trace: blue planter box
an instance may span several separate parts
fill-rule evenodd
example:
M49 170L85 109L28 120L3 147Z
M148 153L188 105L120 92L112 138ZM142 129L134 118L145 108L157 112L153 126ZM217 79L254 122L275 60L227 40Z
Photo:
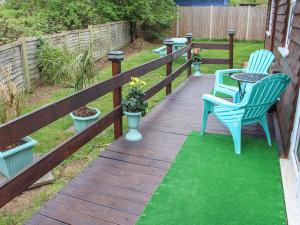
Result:
M81 132L79 131L83 130L92 124L96 121L97 121L101 113L98 109L94 108L90 108L98 112L95 115L87 117L78 117L76 116L72 113L70 113L71 118L72 118L74 123L74 127L76 131L77 132Z
M0 152L0 172L7 177L11 177L13 176L21 170L33 162L33 154L32 150L33 148L37 143L38 142L29 137L26 137L22 139L25 143L10 150L4 152Z

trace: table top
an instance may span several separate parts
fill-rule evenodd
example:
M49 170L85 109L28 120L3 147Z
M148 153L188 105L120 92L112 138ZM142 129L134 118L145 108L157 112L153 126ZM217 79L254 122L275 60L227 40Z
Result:
M231 78L238 81L250 83L255 83L260 80L263 79L263 78L268 76L268 74L252 73L238 73L231 75Z
M172 38L172 40L173 40L175 45L182 45L186 44L187 40L187 38Z

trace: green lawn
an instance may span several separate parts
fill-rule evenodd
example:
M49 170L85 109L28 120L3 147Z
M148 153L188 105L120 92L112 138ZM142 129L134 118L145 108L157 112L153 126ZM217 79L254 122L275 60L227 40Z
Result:
M38 210L42 203L58 191L73 177L79 172L92 160L97 157L105 145L113 142L113 130L111 126L102 134L96 137L68 159L66 160L52 171L56 179L54 183L30 193L26 193L22 198L16 198L13 204L6 207L0 210L0 224L21 224L29 218L34 212ZM35 149L35 153L39 153L44 154L67 138L73 135L73 132L68 129L72 126L72 121L68 115L30 135L39 142ZM152 53L153 49L161 46L146 43L142 51L131 55L122 62L122 71L128 70L158 57L157 55ZM263 48L263 42L252 42L236 41L235 44L234 66L239 68L242 63L246 61L252 51ZM62 89L57 91L47 99L36 104L27 105L22 112L26 113L36 109L48 103L53 102L61 98L72 94L74 90L68 89ZM99 108L103 115L112 110L112 94L110 93L89 104L90 106ZM160 81L165 74L165 67L162 67L142 77L147 83L147 89ZM203 51L203 57L221 58L228 57L228 51L210 50ZM99 73L94 82L102 81L111 78L111 67L106 65ZM162 90L149 100L150 110L165 97L165 90ZM226 65L202 65L202 72L213 74L216 69L228 68ZM181 83L186 78L186 72L173 82L173 89ZM174 64L173 68L174 70L184 63L184 59L180 58ZM123 95L125 96L128 86L123 87ZM17 208L14 205L17 201ZM214 43L221 41L212 41ZM32 97L29 94L27 98ZM126 120L124 126L126 128Z
M159 186L143 212L137 225L154 225L158 224L179 225L273 225L286 225L286 217L277 146L273 143L273 147L269 147L265 139L247 137L247 140L242 140L242 153L238 155L234 153L234 148L231 136L225 135L210 134L202 135L198 132L192 132L187 138L176 158L163 181Z

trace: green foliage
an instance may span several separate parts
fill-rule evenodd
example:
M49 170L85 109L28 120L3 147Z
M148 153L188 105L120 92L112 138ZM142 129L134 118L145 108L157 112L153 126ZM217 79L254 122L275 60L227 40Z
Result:
M38 69L39 69L41 73L41 77L43 81L44 82L48 84L54 84L69 80L70 79L70 75L68 67L72 61L72 56L66 49L62 49L55 47L52 46L48 43L42 40L39 40L37 55L37 61Z
M121 10L123 19L129 20L132 24L132 32L136 32L136 26L140 26L142 29L144 37L147 40L157 38L161 36L160 32L164 29L169 28L176 17L177 10L173 0L119 0L121 1L115 0L115 1Z
M4 67L0 67L0 77L2 77L1 81L0 82L0 123L5 123L9 121L18 117L21 113L21 106L24 102L22 101L24 100L22 91L19 91L13 79L11 72L11 67L12 66L8 65Z
M144 116L146 115L146 108L148 107L148 103L144 100L145 93L143 92L143 88L146 83L138 78L132 77L132 81L130 83L130 88L126 97L122 102L121 104L123 109L123 111L130 112L141 112L143 117Z
M66 66L68 72L67 72L73 79L74 87L75 91L79 91L85 88L90 82L94 77L96 75L95 60L93 56L93 45L91 42L87 47L82 53L78 53L72 60L71 64L68 66Z
M96 75L95 60L93 56L93 45L91 42L84 51L77 53L71 53L65 48L61 49L56 47L51 46L50 44L40 39L38 46L37 57L37 61L38 67L41 73L41 77L45 83L50 84L63 83L68 86L73 88L77 91L84 89L89 83L92 78Z
M268 1L269 0L230 0L230 5L237 6L241 3L253 4L262 5L267 5Z
M112 21L127 20L131 21L132 27L132 33L136 32L137 25L142 28L146 39L159 37L161 30L169 27L176 15L176 8L173 0L113 0L109 1L105 0L68 0L64 1L58 0L6 0L5 4L0 7L0 45L6 43L16 40L19 36L29 36L38 35L46 33L60 32L65 30L86 28L90 24L98 24Z

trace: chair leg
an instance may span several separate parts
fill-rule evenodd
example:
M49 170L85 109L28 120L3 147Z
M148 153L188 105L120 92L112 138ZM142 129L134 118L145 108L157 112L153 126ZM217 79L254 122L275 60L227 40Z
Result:
M209 103L206 101L204 101L204 108L202 120L202 124L201 135L204 135L205 133L207 121L209 113L211 113L211 108L210 103Z
M216 85L213 90L213 95L216 96L217 92L216 87Z
M240 103L240 93L238 92L236 92L233 97L233 103Z
M241 123L236 123L228 125L228 127L232 136L234 144L235 149L235 153L238 154L242 153L241 152Z
M267 121L266 115L265 115L261 117L259 121L260 124L264 130L269 146L272 146L270 134Z

